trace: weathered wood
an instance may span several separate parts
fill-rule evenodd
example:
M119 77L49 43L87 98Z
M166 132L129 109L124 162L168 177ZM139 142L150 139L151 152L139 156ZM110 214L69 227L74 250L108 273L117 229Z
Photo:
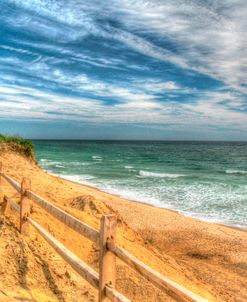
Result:
M110 285L106 285L105 288L105 294L111 301L116 302L131 302L130 300L121 294L115 289L111 286Z
M1 190L2 182L2 169L3 165L1 161L0 164L0 188Z
M9 198L5 197L8 204L10 205L11 209L15 210L16 212L20 213L20 206L13 201Z
M0 187L0 202L1 204L4 200L4 194L2 190L1 189Z
M6 215L9 209L10 204L9 203L6 197L7 196L3 196L3 200L1 208L1 211L3 215Z
M98 273L93 270L92 268L82 261L75 255L70 251L56 239L52 236L44 229L37 223L29 217L27 218L30 223L42 236L55 250L73 269L85 279L93 286L96 288L100 287L99 286L99 277Z
M35 202L41 207L49 213L55 217L63 223L80 234L86 237L95 242L97 242L99 238L99 232L92 227L84 223L78 219L59 208L48 201L39 196L31 191L27 191L27 196Z
M5 195L4 198L4 204L5 202L8 206L6 207L10 206L10 208L14 210L19 213L20 213L20 206L13 201Z
M2 175L1 177L2 171L2 162L0 162L0 202L2 206L1 205L1 210L4 215L7 210L7 204L4 200L4 196L2 188Z
M21 185L10 177L3 173L0 174L7 180L7 181L11 186L12 184L12 188L13 186L20 194L21 192Z
M30 214L30 202L27 196L27 191L31 189L31 181L27 178L23 178L23 180L21 186L21 192L20 211L20 233L22 233L24 235L28 235L29 233L29 222L27 219Z
M117 220L115 215L105 215L101 218L100 241L100 245L99 268L99 302L109 301L106 295L105 290L105 286L108 284L115 288L116 278L116 257L114 253L107 249L107 240L115 241Z
M61 209L31 191L27 191L26 193L28 198L32 199L35 202L45 210L49 213L68 226L80 234L86 237L95 242L97 242L99 238L99 232L92 227L84 223L78 219L67 213ZM18 183L10 177L2 173L2 175L17 191L21 193L21 187Z
M109 241L107 244L108 249L110 250L123 261L138 272L145 278L149 281L154 285L159 288L177 301L180 302L208 302L207 300L195 294L168 278L164 276L150 267L145 264L124 249L116 245L113 241Z

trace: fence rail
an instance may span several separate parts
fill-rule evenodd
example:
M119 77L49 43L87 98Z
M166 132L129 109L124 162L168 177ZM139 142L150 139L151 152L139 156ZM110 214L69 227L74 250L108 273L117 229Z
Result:
M2 177L14 188L21 194L21 202L20 206L10 199L5 196L2 208L3 213L7 212L8 205L20 214L20 231L28 236L29 224L33 226L41 235L71 267L93 286L99 290L99 302L105 301L122 302L131 302L115 289L116 277L116 256L140 274L151 283L176 300L180 302L206 302L209 301L181 286L148 266L126 250L116 244L116 226L117 224L115 215L108 215L102 216L100 232L83 222L31 191L30 182L25 177L21 185L9 176L1 171L2 164L0 162L0 185ZM29 199L30 199L67 226L96 243L98 243L100 248L99 269L99 274L75 255L68 249L52 236L42 227L30 217L30 208Z
M78 219L66 212L39 196L31 191L26 191L27 197L28 197L45 210L63 223L75 231L93 241L97 242L99 239L99 232L92 227L84 223Z

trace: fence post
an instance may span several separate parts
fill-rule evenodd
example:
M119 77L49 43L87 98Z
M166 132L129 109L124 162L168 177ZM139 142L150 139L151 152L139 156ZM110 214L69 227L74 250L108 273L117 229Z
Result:
M2 162L0 162L0 189L1 191L2 181L2 174L1 176L2 170L2 166L3 168Z
M4 199L4 195L2 190L1 189L0 187L0 204L2 204Z
M27 178L23 178L23 180L21 184L21 194L20 213L20 233L27 235L29 234L29 223L27 219L30 213L30 204L29 200L26 195L26 191L29 190L31 190L31 181Z
M8 211L10 207L9 203L5 195L3 198L2 209L1 210L3 215L5 216ZM1 195L1 191L0 193Z
M105 285L107 284L115 287L116 279L116 257L111 251L107 249L107 240L115 241L116 236L116 232L117 220L115 215L104 215L101 219L100 238L99 242L100 246L99 265L99 302L105 301L109 301L105 294Z
M5 212L5 208L3 208L4 206L4 202L3 204L4 198L2 187L2 175L1 177L2 169L2 162L0 162L0 202L2 205L2 213Z

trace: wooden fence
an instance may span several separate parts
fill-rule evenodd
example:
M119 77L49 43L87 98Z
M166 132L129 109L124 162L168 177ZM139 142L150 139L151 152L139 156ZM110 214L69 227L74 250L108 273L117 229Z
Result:
M139 273L151 283L172 297L175 301L184 302L206 302L207 300L195 294L154 270L142 262L123 248L117 245L116 240L116 234L117 220L115 215L102 215L100 231L98 231L46 200L31 191L31 183L29 179L23 178L21 185L9 176L2 172L2 165L0 162L0 187L2 177L14 188L20 193L20 206L5 195L3 196L2 213L5 214L9 207L19 213L20 217L20 232L27 236L29 232L29 225L32 225L41 235L56 251L70 266L93 286L99 290L99 296L98 301L131 302L115 289L116 277L116 256L124 262ZM52 236L42 227L30 217L30 199L67 226L82 235L99 244L100 251L99 262L99 274L75 255Z

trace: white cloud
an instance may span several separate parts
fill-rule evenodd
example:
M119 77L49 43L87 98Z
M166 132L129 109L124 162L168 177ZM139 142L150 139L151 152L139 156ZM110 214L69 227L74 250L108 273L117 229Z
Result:
M247 76L247 38L246 34L247 22L247 1L205 1L156 1L130 0L94 1L86 2L74 0L68 1L36 0L10 0L26 11L20 18L9 17L7 21L15 28L21 28L30 34L39 34L47 42L35 42L21 41L20 47L0 46L7 51L38 57L29 64L18 56L0 58L0 62L15 66L16 70L24 72L43 85L41 89L58 87L67 89L81 95L81 97L71 97L18 86L1 86L0 91L0 117L47 120L71 120L81 122L85 121L95 123L147 123L151 125L172 125L177 129L207 127L220 127L246 130L247 120L245 111L246 100L241 92L247 91L245 84ZM129 78L126 82L112 78L111 82L88 75L75 73L61 68L60 62L64 66L77 64L81 66L85 63L99 67L108 67L122 69L132 68L143 70L147 66L139 66L128 62L126 58L116 58L104 55L98 56L70 47L76 40L83 47L83 39L89 35L98 38L105 38L109 41L119 42L116 46L126 47L157 60L169 62L179 67L203 73L225 82L231 91L203 92L187 88L171 80L164 81L153 78L151 72L148 80L143 80L142 76L138 78ZM171 101L171 98L184 93L198 96L196 100L187 99L182 103ZM16 82L16 78L1 70L2 77L5 81ZM27 86L31 82L19 76L18 81ZM114 102L110 105L102 99L108 99ZM161 94L165 97L160 101L156 96ZM45 54L39 56L39 47ZM25 47L36 50L30 52Z
M9 47L11 46L0 45L0 48L6 50L12 51L23 54L30 55L35 55L35 54L27 50L19 48Z
M198 127L203 127L207 129L211 127L223 127L232 130L247 130L247 124L246 113L239 111L233 111L219 104L223 98L232 102L238 101L236 95L235 97L227 93L206 94L199 100L195 103L188 104L182 103L182 104L170 102L160 103L154 100L136 101L131 99L125 100L125 102L109 106L102 101L95 99L65 97L54 93L46 93L33 89L13 86L11 87L0 87L1 98L0 105L0 117L17 119L48 120L60 120L84 122L99 123L143 123L153 125L165 125L169 124L175 129L185 129L189 130Z
M65 74L60 70L55 70L54 73L55 79L64 85L68 84L75 88L78 92L85 93L90 93L95 96L105 97L109 97L116 101L118 100L127 101L136 101L139 105L142 101L144 107L148 101L152 101L155 97L155 93L165 92L166 91L179 90L180 88L174 81L170 81L164 82L157 80L150 79L145 81L136 81L135 79L130 83L128 83L128 86L120 86L120 83L116 83L116 84L104 82L101 80L96 80L91 77L88 77L85 73L78 76L70 76Z
M228 0L223 2L219 0L208 2L194 0L188 1L173 1L145 0L99 1L95 0L88 2L74 0L68 1L34 0L10 0L26 10L26 15L15 20L9 19L13 26L25 26L30 31L39 31L53 39L57 34L62 41L80 40L89 35L115 39L138 52L162 61L166 61L183 68L188 68L208 75L214 78L221 80L238 90L247 91L241 84L246 83L247 63L247 38L246 34L247 22L247 2L243 0L232 1ZM112 20L120 24L122 28L107 24L108 20ZM164 46L160 46L149 37L156 37ZM167 38L174 48L169 50L166 46ZM77 59L88 60L78 55ZM96 60L95 64L105 64ZM89 60L93 64L94 60ZM33 16L35 11L35 19Z
M182 67L187 66L192 69L205 73L215 78L222 80L236 88L243 89L240 84L246 82L247 64L247 38L245 33L247 26L247 1L225 1L224 4L220 1L214 1L213 3L193 1L167 1L163 2L159 1L141 1L122 0L119 9L122 13L122 17L121 22L136 33L144 33L158 36L160 40L164 39L164 43L167 38L174 43L177 51L173 56L172 60L176 59L174 63ZM136 39L133 45L137 50L143 46L144 52L146 44ZM156 48L160 55L160 59L171 61L169 55L162 58L162 50ZM147 54L158 58L158 56L147 51ZM130 42L134 39L130 37Z
M142 85L143 89L154 92L160 92L172 90L178 90L181 88L173 81L162 82L160 81L154 81L150 80Z

